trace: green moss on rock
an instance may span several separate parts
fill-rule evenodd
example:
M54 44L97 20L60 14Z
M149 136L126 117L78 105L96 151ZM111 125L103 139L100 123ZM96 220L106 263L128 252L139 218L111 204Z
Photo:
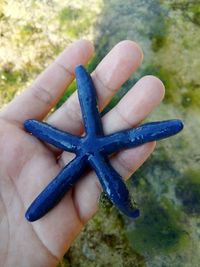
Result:
M64 266L83 267L100 267L111 266L120 267L124 266L129 267L144 267L145 265L143 256L136 252L131 246L125 233L125 229L123 220L121 216L116 209L112 207L109 202L103 196L102 202L103 200L102 207L92 220L88 223L83 231L65 256L64 260L65 264Z
M153 197L148 197L150 198L145 198L145 202L143 202L142 213L141 217L136 220L133 229L128 232L129 238L134 248L139 252L145 254L156 254L165 252L166 253L176 251L184 245L187 238L186 233L179 223L181 215L180 211L176 210L170 202L164 199L160 203Z
M200 215L200 171L192 170L188 170L185 174L183 178L177 183L175 191L176 191L176 196L180 199L184 209L184 211L190 214L195 215Z

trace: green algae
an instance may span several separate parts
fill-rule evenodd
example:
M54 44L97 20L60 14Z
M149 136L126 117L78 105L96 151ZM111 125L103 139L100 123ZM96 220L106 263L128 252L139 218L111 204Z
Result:
M145 265L144 258L132 248L128 241L128 239L124 230L124 222L121 215L119 214L117 210L108 204L105 204L106 200L104 198L104 203L101 209L95 216L87 225L83 231L75 242L73 246L66 255L64 259L66 266L80 267L90 267L97 266L95 267L113 266L120 267L124 266L129 267L144 267Z
M61 24L67 23L68 21L77 20L82 14L82 10L79 8L66 7L62 9L59 13L59 19Z
M134 229L128 232L129 239L133 246L137 251L141 253L148 254L168 253L177 251L178 249L182 249L185 244L187 244L187 234L183 228L180 223L181 214L180 211L175 209L172 203L164 199L158 202L155 198L151 198L147 197L145 202L142 207L142 216L135 221Z
M79 38L83 36L83 34L87 34L89 32L91 24L94 22L95 18L96 12L92 10L88 13L88 6L77 7L73 7L69 5L70 6L65 7L61 9L58 15L59 25L59 30L62 32L66 33L69 37L70 38ZM92 3L91 6L92 8Z
M176 195L178 199L180 199L181 202L183 206L184 211L189 214L192 215L200 215L200 171L198 170L188 170L184 175L182 179L177 183L176 188Z
M76 8L66 7L61 10L59 16L60 26L60 30L65 32L72 38L78 37L83 31L87 30L89 23L88 19L86 19L86 17L83 13L82 9Z
M29 23L25 25L21 28L21 32L22 38L26 36L27 35L34 34L32 33L36 32L36 28L32 25Z
M1 99L0 104L2 105L7 102L11 100L22 85L23 84L28 80L27 72L25 71L21 72L13 69L13 65L11 63L6 65L0 71L0 76L1 80L0 85L0 91Z
M200 106L200 96L199 85L191 84L190 85L189 83L188 88L191 88L191 90L182 94L182 96L181 103L184 108L193 107L195 106L198 107Z
M172 9L181 11L183 16L185 16L186 19L194 23L195 24L200 25L200 6L198 2L199 1L182 1L178 0L180 1L171 1L171 4L169 1L169 4Z

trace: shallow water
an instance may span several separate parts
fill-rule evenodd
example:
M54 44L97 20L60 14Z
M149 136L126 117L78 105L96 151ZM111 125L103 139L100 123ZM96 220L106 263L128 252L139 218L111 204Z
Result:
M108 50L118 41L122 39L132 39L138 41L144 50L145 59L143 65L123 88L121 95L140 77L147 74L154 74L163 80L166 87L166 96L163 103L147 120L163 120L171 118L179 118L183 120L185 125L184 131L180 135L159 143L156 150L151 157L133 176L130 183L133 197L141 208L142 216L134 222L125 218L128 238L133 248L144 257L146 266L199 266L200 256L200 189L199 144L200 138L199 134L200 118L200 87L199 77L200 61L199 57L200 51L200 23L199 19L200 5L195 1L127 1L123 4L119 1L105 1L104 9L99 25L99 34L97 40L97 46L102 52L100 41L103 35L104 42L101 46Z

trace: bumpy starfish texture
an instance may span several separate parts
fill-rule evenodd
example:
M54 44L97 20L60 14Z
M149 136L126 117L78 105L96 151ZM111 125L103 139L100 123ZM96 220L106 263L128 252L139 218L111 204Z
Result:
M51 126L46 123L31 119L24 122L24 128L33 135L41 140L53 145L62 150L75 153L76 157L63 168L59 173L36 198L28 209L25 215L28 221L33 221L38 220L54 207L62 198L69 189L73 186L88 167L89 165L93 168L97 175L104 191L116 207L127 216L135 218L139 216L139 210L134 208L130 200L129 193L121 177L110 164L108 156L114 152L124 149L132 148L143 144L149 142L163 139L176 134L183 129L183 123L179 120L171 120L159 122L146 123L136 128L117 132L109 135L104 135L100 114L98 110L96 91L92 79L83 66L80 65L76 67L76 76L78 91L78 95L81 108L85 131L85 135L81 137L59 130Z

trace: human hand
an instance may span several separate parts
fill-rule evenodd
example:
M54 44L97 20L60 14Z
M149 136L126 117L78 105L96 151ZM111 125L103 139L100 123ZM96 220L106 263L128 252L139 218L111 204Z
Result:
M86 64L93 54L93 47L89 42L81 40L72 44L37 78L33 85L12 101L0 114L0 216L1 220L0 225L0 261L3 266L9 267L18 266L23 267L28 266L47 267L56 266L73 241L86 223L98 209L98 201L101 190L98 180L92 171L81 179L77 183L54 209L41 219L33 223L26 221L24 214L29 205L42 190L72 158L72 154L60 151L43 143L26 132L23 127L23 122L28 118L43 120L51 109L56 103L74 78L74 69L77 64ZM102 118L105 134L136 126L159 104L164 95L164 86L160 80L152 76L146 76L139 80L121 100L117 105ZM142 53L138 45L131 41L122 41L114 47L99 64L92 74L93 79L98 95L101 111L119 88L139 66L142 60ZM76 91L63 105L46 119L48 123L62 130L81 135L83 131L81 114ZM125 178L129 176L146 160L155 147L155 141L133 149L120 152L111 158L111 162L119 174Z

